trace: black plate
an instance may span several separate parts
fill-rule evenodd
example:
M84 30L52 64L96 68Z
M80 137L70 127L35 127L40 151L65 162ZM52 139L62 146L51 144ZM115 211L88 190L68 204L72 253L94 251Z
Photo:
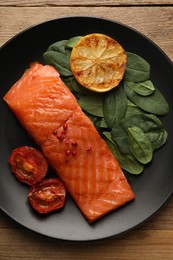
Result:
M173 193L172 155L173 153L173 137L172 133L173 125L173 104L172 100L173 96L173 66L171 62L168 58L156 45L143 35L131 28L113 21L89 17L69 17L48 21L38 25L22 32L12 39L1 48L0 53L1 68L0 79L0 120L1 124L0 129L0 164L1 168L0 179L0 205L2 210L19 223L28 228L39 233L52 237L61 239L82 241L99 239L122 234L134 228L145 221L157 211ZM18 181L11 173L8 163L8 158L11 152L15 147L23 145L34 145L26 133L20 126L3 101L2 98L7 91L22 74L31 62L36 61L42 62L42 55L49 45L59 40L68 38L78 35L85 35L92 32L99 32L109 35L117 40L128 51L133 52L142 56L151 64L152 72L152 80L156 86L160 89L166 98L170 106L170 111L168 115L162 118L164 125L168 132L168 142L162 148L155 152L154 158L151 164L146 167L142 175L138 176L126 175L136 195L136 199L132 202L116 211L109 214L91 225L88 224L70 197L67 198L67 202L63 210L45 216L41 216L35 213L28 204L27 199L28 187Z

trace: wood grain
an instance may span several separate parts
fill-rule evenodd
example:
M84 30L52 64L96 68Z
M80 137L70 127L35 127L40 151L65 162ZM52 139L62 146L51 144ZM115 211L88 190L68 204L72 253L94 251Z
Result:
M1 6L125 6L130 5L128 6L137 5L139 6L144 5L169 5L173 4L172 0L139 0L101 0L103 1L97 0L91 0L93 1L86 0L80 1L82 0L77 0L73 1L69 0L36 0L38 1L32 0L12 0L4 1L6 0L1 0L0 5Z
M147 36L152 40L173 60L173 53L172 49L173 43L173 7L130 7L132 8L124 7L94 7L96 8L88 7L23 7L0 7L0 14L1 20L0 25L0 45L4 44L10 38L21 31L37 23L42 22L46 20L51 19L67 16L78 16L76 15L93 16L102 17L115 20L129 25L141 32Z
M80 259L96 259L103 260L107 259L130 260L128 259L139 260L149 259L156 260L163 259L168 260L172 260L173 250L173 231L163 231L153 230L152 232L148 230L135 230L125 236L115 239L114 238L110 239L83 243L71 242L56 240L41 236L26 229L9 229L1 230L0 228L0 259L6 260L13 259L23 259L27 260L36 259L71 259L75 260Z
M85 0L82 1L78 0L74 1L68 0L58 0L60 1L54 0L36 0L38 1L30 0L19 0L21 1L13 0L9 0L7 1L1 0L0 5L5 6L52 6L125 6L130 5L128 6L135 5L161 5L168 5L173 4L172 0L147 0L149 1L143 0L128 0L130 1L124 0L101 0L103 1L97 0L91 0L93 1Z
M131 232L120 237L103 240L84 243L70 242L58 240L42 236L25 228L0 211L0 260L22 260L40 260L56 260L60 259L65 260L69 259L76 260L87 260L91 259L100 260L149 260L173 260L173 196L161 209L144 224ZM23 30L35 24L51 19L67 16L78 16L78 15L103 17L127 24L144 34L152 40L173 60L173 0L152 0L148 1L124 0L106 0L100 1L94 0L90 1L86 0L81 1L59 0L53 0L49 1L43 0L23 0L19 1L15 0L0 0L0 46L2 45L12 37Z

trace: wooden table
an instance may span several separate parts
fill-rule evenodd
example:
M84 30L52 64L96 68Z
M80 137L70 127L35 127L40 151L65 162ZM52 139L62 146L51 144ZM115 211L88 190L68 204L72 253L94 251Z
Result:
M146 259L157 260L162 259L169 260L173 260L173 198L171 198L162 208L159 212L143 225L127 234L117 239L113 238L94 242L80 243L56 240L46 237L40 235L22 227L11 219L0 210L0 260L19 259L76 259L123 259L142 260ZM100 1L94 0L78 0L74 1L68 0L0 0L0 46L17 33L30 26L46 20L60 17L69 16L87 15L113 19L117 21L125 23L141 32L150 38L173 60L173 0L113 0L104 0Z

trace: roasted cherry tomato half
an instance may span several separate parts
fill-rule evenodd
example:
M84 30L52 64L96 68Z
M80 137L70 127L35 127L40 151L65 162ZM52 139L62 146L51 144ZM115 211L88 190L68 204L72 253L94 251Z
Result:
M45 176L48 170L48 164L45 158L42 153L34 148L27 146L22 146L13 150L9 158L9 163L15 176L22 182L24 182L28 184L29 185L33 185L36 183L40 182Z
M60 179L58 178L53 178L49 179L44 179L43 181L32 186L29 192L28 197L29 201L34 209L40 213L44 214L50 212L54 210L57 210L63 207L65 202L66 194L66 190L64 185Z

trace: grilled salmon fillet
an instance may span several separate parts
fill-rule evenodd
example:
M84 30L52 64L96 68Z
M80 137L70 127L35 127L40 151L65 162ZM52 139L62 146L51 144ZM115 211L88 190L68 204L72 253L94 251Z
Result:
M65 184L68 191L87 220L91 223L111 211L121 206L134 199L135 196L128 182L117 161L110 151L105 142L100 136L91 121L83 112L79 106L74 96L61 80L58 73L52 66L46 65L44 66L39 63L33 63L24 73L22 77L14 84L4 97L4 100L13 112L16 117L32 138L40 147L47 159L50 165Z

